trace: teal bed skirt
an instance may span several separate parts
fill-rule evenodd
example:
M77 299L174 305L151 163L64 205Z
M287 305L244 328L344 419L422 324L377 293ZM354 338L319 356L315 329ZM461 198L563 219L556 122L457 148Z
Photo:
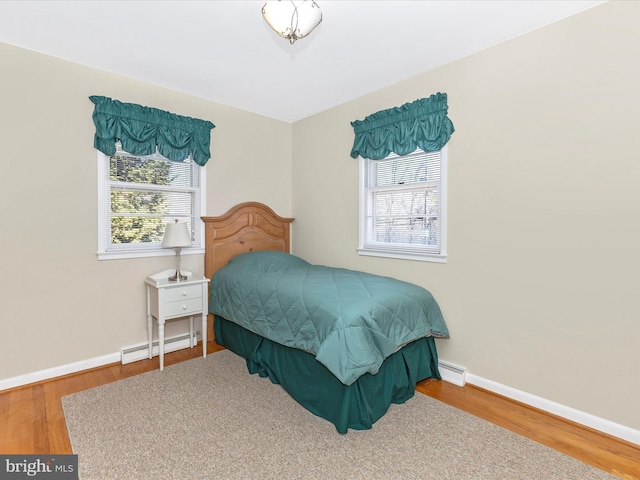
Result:
M402 404L414 395L416 382L428 378L440 378L436 346L433 337L422 338L407 345L387 358L376 375L364 374L352 385L346 386L310 353L284 346L253 333L221 317L215 316L214 327L216 342L246 359L248 371L270 379L274 384L279 384L300 404L312 413L333 423L338 432L346 433L349 428L359 430L370 429L374 423L384 415L392 403Z

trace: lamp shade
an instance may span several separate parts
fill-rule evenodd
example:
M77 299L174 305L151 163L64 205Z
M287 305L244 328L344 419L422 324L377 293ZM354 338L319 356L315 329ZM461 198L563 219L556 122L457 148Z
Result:
M188 230L186 223L179 223L176 219L176 222L167 224L162 243L162 247L166 248L187 247L191 246L192 244L191 236Z
M262 14L266 21L276 33L282 37L289 40L292 45L297 40L306 36L322 22L322 14L319 7L315 1L311 0L296 1L292 0L278 0L276 1L266 1L262 9Z

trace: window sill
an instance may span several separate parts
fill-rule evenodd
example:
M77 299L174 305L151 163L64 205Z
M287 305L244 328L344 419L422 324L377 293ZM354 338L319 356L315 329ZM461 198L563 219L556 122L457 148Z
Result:
M383 250L378 250L359 248L357 249L358 255L383 257L390 258L421 261L439 263L447 263L447 254L423 254L404 252L399 252Z
M175 251L169 248L165 249L157 249L134 251L102 252L97 253L98 260L113 260L120 259L143 258L150 257L171 256L175 256ZM182 256L187 255L202 254L206 253L204 248L191 248L189 249L184 249L180 252Z

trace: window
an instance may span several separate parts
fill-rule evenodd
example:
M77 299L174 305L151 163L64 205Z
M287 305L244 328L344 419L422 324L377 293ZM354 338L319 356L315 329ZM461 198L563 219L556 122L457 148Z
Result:
M359 254L442 262L446 262L446 146L440 150L426 153L419 149L403 157L392 153L382 160L371 160L360 157L360 244L358 250Z
M170 161L158 153L145 156L134 156L117 148L115 155L109 156L99 152L99 198L98 255L100 259L137 257L175 254L172 250L162 248L161 244L166 224L176 219L186 223L192 236L193 248L183 250L183 253L203 253L202 215L204 194L204 170L189 158L182 162Z

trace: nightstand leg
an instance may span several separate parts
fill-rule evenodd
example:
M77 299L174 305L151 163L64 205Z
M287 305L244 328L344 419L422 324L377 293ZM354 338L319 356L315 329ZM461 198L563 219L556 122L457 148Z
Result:
M162 371L164 367L164 333L165 335L164 328L164 323L159 320L158 323L159 348L159 352L160 370Z
M152 341L153 323L153 318L149 313L148 315L147 321L148 339L148 358L151 359L153 351L152 350L153 345Z
M206 357L207 351L207 319L208 313L205 309L205 312L203 312L202 319L202 334L201 334L203 353L203 357Z
M192 348L194 347L196 342L194 340L194 317L192 314L189 318L190 326L190 347Z

